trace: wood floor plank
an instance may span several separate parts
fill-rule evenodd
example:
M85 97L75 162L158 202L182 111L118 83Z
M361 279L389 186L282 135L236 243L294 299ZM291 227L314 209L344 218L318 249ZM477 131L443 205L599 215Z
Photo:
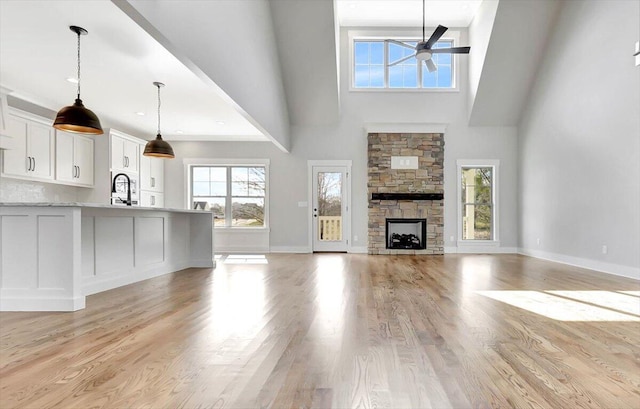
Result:
M265 264L227 264L223 256L216 269L189 269L87 297L87 309L70 313L0 313L0 408L405 408L640 408L640 314L634 303L640 303L640 282L517 255L376 256L339 254L268 254ZM549 315L544 299L556 307Z

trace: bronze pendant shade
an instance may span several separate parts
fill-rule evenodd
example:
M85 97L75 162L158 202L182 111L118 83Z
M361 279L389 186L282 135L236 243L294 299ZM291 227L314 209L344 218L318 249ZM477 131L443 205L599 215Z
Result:
M57 129L73 133L92 134L104 134L99 120L95 113L85 107L80 98L80 36L88 34L86 30L80 27L74 26L70 26L70 30L77 34L78 40L77 52L78 58L77 77L78 81L77 90L77 97L74 104L63 108L58 112L54 121L53 127Z
M158 133L155 139L147 142L143 154L145 156L165 158L174 158L175 156L174 152L172 148L168 142L164 141L159 133Z
M160 128L160 108L161 104L160 95L160 88L164 86L164 84L159 82L153 82L153 85L157 87L158 91L158 126L157 135L155 139L147 142L143 154L145 156L164 158L171 159L175 157L174 152L170 144L162 139Z

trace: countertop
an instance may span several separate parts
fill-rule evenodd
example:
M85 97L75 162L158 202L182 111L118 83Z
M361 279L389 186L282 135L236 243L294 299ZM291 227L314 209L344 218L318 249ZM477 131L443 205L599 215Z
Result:
M200 214L209 212L201 210L166 208L143 207L137 206L129 206L115 205L96 203L68 202L0 202L0 207L70 207L93 208L118 210L151 211L182 213L193 213Z

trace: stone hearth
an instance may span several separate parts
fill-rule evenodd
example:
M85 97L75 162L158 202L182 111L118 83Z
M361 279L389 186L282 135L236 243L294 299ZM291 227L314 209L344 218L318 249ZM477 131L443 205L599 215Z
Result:
M444 135L439 133L369 133L368 138L368 190L369 198L368 221L368 254L444 254L444 240L443 235L444 219L443 215L444 199L438 200L443 191ZM385 239L386 218L425 218L427 222L427 248L423 250L405 250L387 249ZM418 169L391 169L391 156L412 157L418 156ZM373 200L373 194L396 193L409 194L409 196L402 195L400 200ZM433 196L436 200L412 200L413 197L420 199ZM437 194L427 196L412 196L414 194Z

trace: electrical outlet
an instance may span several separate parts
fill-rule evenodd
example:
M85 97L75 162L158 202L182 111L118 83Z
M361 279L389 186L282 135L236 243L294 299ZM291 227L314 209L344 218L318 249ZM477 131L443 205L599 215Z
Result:
M353 238L354 242L357 242L358 240L358 236L356 235L355 234Z
M536 241L538 246L541 244L541 239L539 238L538 237Z
M450 241L452 242L456 241L455 240L454 236L450 236Z
M602 245L602 254L606 254L608 253L608 249L607 245Z

